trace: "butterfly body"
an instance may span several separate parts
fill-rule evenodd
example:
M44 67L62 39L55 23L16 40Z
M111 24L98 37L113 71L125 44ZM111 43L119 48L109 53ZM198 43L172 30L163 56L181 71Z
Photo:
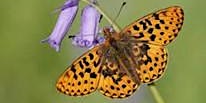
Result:
M93 48L85 53L74 61L61 76L57 82L57 89L65 94L72 96L82 96L90 93L98 89L101 93L108 97L115 98L123 98L132 95L141 84L154 82L160 78L164 74L167 62L168 56L165 46L174 40L181 28L183 23L183 11L180 7L176 6L171 6L173 7L166 8L150 14L138 20L127 26L120 32L111 31L109 27L104 29L105 40L102 44L98 44Z
M122 35L124 37L120 37L121 35L122 34L115 32L116 31L111 32L110 28L106 28L102 31L104 31L105 39L105 44L102 45L103 50L108 50L103 53L103 55L108 59L112 59L107 61L116 61L119 67L117 68L120 70L120 74L124 74L129 76L137 83L139 83L138 74L137 76L136 69L137 69L139 64L137 60L135 60L134 56L138 57L139 55L140 54L135 54L135 55L131 52L133 44L131 43L135 42L131 40L134 38L128 37L126 35ZM138 53L139 48L136 48ZM139 41L134 41L137 42ZM115 60L112 60L113 59Z

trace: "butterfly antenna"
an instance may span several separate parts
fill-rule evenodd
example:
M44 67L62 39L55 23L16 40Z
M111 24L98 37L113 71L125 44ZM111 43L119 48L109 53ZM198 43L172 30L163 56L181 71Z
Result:
M103 15L100 15L99 23L100 23L103 17Z
M76 37L75 35L69 35L68 38L70 39Z
M124 1L121 6L118 13L115 18L114 21L116 21L120 14L123 8L126 4L126 2Z

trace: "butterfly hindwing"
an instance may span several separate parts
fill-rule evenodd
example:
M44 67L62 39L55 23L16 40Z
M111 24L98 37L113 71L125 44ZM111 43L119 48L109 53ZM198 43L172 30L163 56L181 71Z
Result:
M143 83L150 83L155 81L160 78L163 74L165 70L167 62L168 55L166 50L163 46L159 46L145 43L133 43L133 47L130 49L134 50L133 48L139 48L135 50L138 51L139 52L133 52L134 56L134 59L138 62L139 66L137 68L137 75L139 76L139 80ZM135 54L138 54L136 57Z
M153 44L162 45L166 45L175 39L183 24L184 16L183 9L182 11L181 7L175 6L173 6L171 7L157 11L135 21L131 24L125 27L121 33L122 34L128 34L131 36L132 36L141 41L146 41Z
M137 89L139 85L136 84L129 76L124 73L121 72L120 70L121 70L120 66L116 60L111 60L111 58L107 58L103 64L102 67L102 73L100 79L99 89L101 93L108 97L113 98L124 98L129 96Z
M80 96L88 94L96 90L98 86L100 77L100 73L101 71L99 67L100 67L101 63L101 57L102 57L100 52L98 52L99 50L99 46L97 46L95 47L81 56L73 62L71 66L69 66L63 74L62 74L57 82L56 86L59 91L71 96Z

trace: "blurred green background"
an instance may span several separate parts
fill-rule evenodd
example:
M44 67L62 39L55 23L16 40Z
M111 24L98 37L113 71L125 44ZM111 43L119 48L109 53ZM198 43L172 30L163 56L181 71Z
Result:
M119 103L117 102L126 103L155 103L155 102L147 86L143 86L129 98L118 100L113 100L105 97L98 92L93 93L90 95L78 98L64 95L56 91L55 84L56 81L59 76L74 59L82 54L86 50L75 47L71 45L71 40L67 39L64 39L60 53L55 52L54 49L50 48L48 44L41 44L40 41L48 36L51 32L55 24L58 14L52 12L57 8L61 6L64 0L0 0L0 81L0 103L97 103ZM183 27L178 37L175 42L171 43L168 47L170 57L168 67L165 76L157 82L157 87L159 90L166 103L202 103L206 101L206 83L204 75L206 71L206 48L205 44L206 32L206 17L205 8L206 0L99 0L100 4L106 12L107 11L110 16L114 17L123 1L128 2L116 23L122 27L143 16L159 9L174 5L178 5L182 6L185 12L185 19ZM79 31L80 10L69 33L74 34ZM100 26L110 25L104 19ZM81 3L79 11L85 4Z

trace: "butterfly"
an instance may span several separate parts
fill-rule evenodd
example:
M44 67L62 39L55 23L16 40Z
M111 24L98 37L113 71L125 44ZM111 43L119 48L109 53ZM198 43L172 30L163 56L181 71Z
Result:
M173 6L149 14L133 22L127 26L120 32L113 31L109 28L104 28L103 31L105 38L104 42L95 46L74 61L59 78L56 85L58 91L70 96L81 96L92 93L96 90L98 90L103 94L108 97L113 98L124 98L129 96L133 94L138 88L142 84L147 84L152 83L162 77L165 71L168 57L167 51L165 47L177 37L178 33L183 25L184 15L182 8L178 6Z

